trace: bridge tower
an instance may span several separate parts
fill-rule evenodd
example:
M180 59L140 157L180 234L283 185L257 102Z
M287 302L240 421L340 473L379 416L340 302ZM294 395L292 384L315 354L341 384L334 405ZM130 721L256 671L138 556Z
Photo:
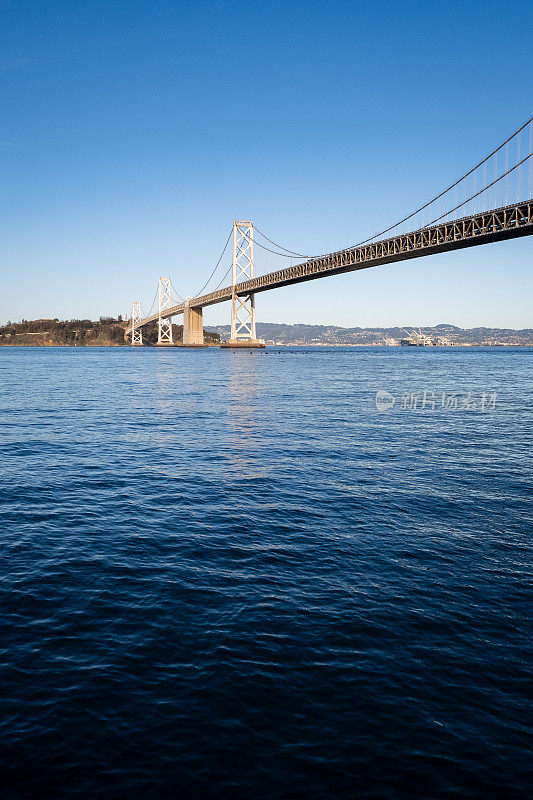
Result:
M132 314L131 319L132 323L131 332L131 342L132 346L138 346L143 344L142 333L142 328L136 328L136 323L142 320L143 316L140 302L133 302L132 307Z
M255 299L254 295L239 297L235 288L238 283L252 279L254 274L253 222L249 221L239 221L235 220L233 226L233 247L232 280L233 289L232 298L231 338L224 346L235 347L261 347L265 344L256 339L255 313Z
M163 318L162 314L172 307L171 288L171 281L170 277L160 277L158 293L159 301L158 337L157 345L173 345L172 322L171 318Z

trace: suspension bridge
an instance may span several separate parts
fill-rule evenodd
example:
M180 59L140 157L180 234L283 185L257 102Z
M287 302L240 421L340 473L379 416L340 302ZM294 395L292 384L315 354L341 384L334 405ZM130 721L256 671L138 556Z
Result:
M528 121L467 172L430 200L402 219L355 245L335 252L315 256L302 254L282 246L261 232L248 220L235 221L220 257L208 280L196 296L182 299L174 289L170 277L160 277L152 308L145 316L140 302L134 302L125 335L135 347L143 344L142 330L146 326L157 322L158 346L174 346L172 318L183 314L182 347L204 347L203 308L219 303L231 301L231 337L222 347L260 347L265 345L256 337L255 314L255 295L261 292L311 280L419 257L516 238L533 234L533 116ZM255 276L255 246L277 258L290 260L290 266ZM203 294L219 270L232 238L231 265L216 288ZM232 283L220 288L231 271Z

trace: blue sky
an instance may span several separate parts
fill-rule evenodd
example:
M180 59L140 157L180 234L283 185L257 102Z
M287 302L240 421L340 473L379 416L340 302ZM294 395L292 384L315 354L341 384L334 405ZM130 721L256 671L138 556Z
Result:
M179 2L0 1L0 82L2 117L0 153L2 164L0 321L59 316L65 318L125 314L134 298L150 307L158 276L170 274L181 295L193 295L203 284L216 261L234 218L248 218L273 239L301 252L320 253L350 245L405 214L474 164L531 115L533 107L531 76L532 2L459 2ZM533 240L527 238L349 274L265 293L257 297L257 318L263 321L329 323L350 326L454 323L463 326L533 327L531 309ZM206 309L206 324L230 322L228 304Z

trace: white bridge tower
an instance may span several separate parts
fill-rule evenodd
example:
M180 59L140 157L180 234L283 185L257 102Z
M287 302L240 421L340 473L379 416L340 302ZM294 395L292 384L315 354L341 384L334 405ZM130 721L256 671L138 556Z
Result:
M132 306L131 327L131 342L132 346L138 346L143 344L142 333L142 328L136 328L136 323L140 322L143 318L143 316L140 302L133 302Z
M256 341L255 314L255 299L253 294L247 297L240 297L236 295L235 286L240 282L252 279L254 275L253 223L249 221L239 221L235 220L233 226L233 253L232 282L233 288L231 326L231 336L229 344L238 345Z
M172 328L172 322L171 318L163 318L162 314L172 307L171 286L171 281L170 277L159 277L159 308L158 331L158 345L172 345L173 341Z

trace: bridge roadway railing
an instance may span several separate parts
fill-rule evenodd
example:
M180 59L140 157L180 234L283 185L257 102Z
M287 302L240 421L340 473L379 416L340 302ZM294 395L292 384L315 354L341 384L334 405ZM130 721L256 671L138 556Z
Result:
M453 221L443 223L386 239L324 255L281 270L277 271L191 299L188 304L192 307L202 307L230 300L234 291L239 296L248 295L291 284L422 256L533 234L533 199L476 214ZM166 310L162 316L167 317L182 313L185 307L183 303ZM158 319L157 313L137 323L136 328ZM132 332L130 323L125 333Z

